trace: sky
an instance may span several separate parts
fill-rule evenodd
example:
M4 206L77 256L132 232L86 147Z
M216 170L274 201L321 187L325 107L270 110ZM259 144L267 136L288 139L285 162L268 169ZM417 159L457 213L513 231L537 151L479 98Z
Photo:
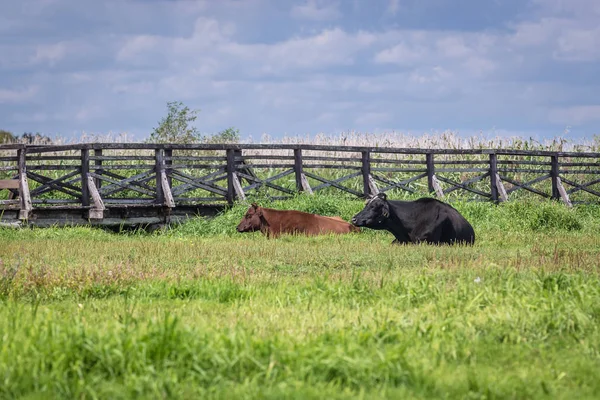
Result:
M214 133L232 126L240 130L242 137L313 135L320 133L337 134L345 131L423 133L449 130L467 134L480 132L498 135L552 137L568 132L571 137L586 138L600 133L600 31L600 0L94 0L0 0L0 128L16 133L37 132L51 136L76 137L83 132L97 134L127 132L142 141L166 114L166 102L180 101L192 109L200 109L196 125L202 133Z

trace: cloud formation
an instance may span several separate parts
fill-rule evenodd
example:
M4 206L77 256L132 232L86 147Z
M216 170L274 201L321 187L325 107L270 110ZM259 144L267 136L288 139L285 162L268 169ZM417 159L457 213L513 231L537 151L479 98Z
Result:
M440 11L428 9L425 2L385 0L361 1L309 0L286 3L273 0L173 1L126 0L101 2L65 0L31 0L27 7L18 2L11 3L1 25L0 94L2 129L67 135L80 131L129 131L143 139L164 114L166 101L178 100L200 110L199 129L211 133L233 125L254 138L266 131L272 136L353 130L372 131L392 129L418 131L454 129L468 131L495 129L532 132L549 136L561 133L567 125L579 137L599 133L598 70L600 66L600 5L591 0L529 0L489 11L473 0L473 7L454 11L463 24L456 28L445 25L453 16L443 12L452 0L441 0Z

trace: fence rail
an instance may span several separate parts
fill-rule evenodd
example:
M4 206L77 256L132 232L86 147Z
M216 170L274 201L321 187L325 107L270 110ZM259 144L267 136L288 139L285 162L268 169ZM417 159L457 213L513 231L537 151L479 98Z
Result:
M537 151L502 149L429 149L273 144L203 144L199 145L95 143L70 145L0 145L0 212L19 210L19 219L26 220L36 208L67 207L84 210L90 219L102 219L107 208L145 206L160 207L168 210L191 204L231 204L236 200L259 194L275 199L287 198L299 192L329 192L361 197L379 192L400 196L404 193L433 193L438 197L501 202L527 195L560 200L570 206L574 203L600 203L600 153Z

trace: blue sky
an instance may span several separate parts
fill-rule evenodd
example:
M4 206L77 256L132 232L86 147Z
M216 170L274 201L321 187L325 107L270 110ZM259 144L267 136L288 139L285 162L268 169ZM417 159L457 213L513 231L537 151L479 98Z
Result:
M196 126L206 134L234 126L246 137L318 134L353 130L365 132L397 131L414 134L444 130L544 137L560 136L567 127L574 137L584 138L600 133L600 13L599 0L145 0L0 0L0 128L16 133L33 132L71 137L82 133L130 132L138 139L144 139L165 113L167 101L179 101L201 110Z

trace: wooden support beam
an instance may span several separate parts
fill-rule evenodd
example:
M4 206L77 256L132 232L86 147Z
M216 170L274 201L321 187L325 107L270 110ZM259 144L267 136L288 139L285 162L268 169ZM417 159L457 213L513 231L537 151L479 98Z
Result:
M567 192L562 184L560 177L557 177L556 181L557 187L557 189L563 202L570 208L574 207L573 206L571 202Z
M237 173L233 172L233 177L234 179L232 181L235 194L238 199L242 201L246 201L246 197L243 189L240 182L240 179Z
M105 209L105 205L95 184L95 180L89 172L87 175L87 186L93 202L92 206L88 212L88 219L95 220L102 220L104 217L103 213Z
M314 194L311 187L310 186L307 178L305 174L301 172L300 177L302 188L302 190L310 195L312 195Z
M370 193L373 195L375 195L379 193L379 189L378 188L375 180L371 174L369 174L368 177L368 182Z
M500 201L504 202L508 201L508 195L506 190L498 173L495 174L496 177L496 181L495 179L497 189L498 191Z
M161 176L161 183L165 201L164 205L170 208L174 208L175 204L172 193L165 170L162 170L160 174Z
M428 180L430 180L437 197L442 198L444 197L444 193L440 183L435 174L430 175L432 176L428 176Z
M28 220L33 207L32 208L32 203L27 179L26 162L26 148L18 149L18 161L19 183L20 210L19 215L19 220Z

